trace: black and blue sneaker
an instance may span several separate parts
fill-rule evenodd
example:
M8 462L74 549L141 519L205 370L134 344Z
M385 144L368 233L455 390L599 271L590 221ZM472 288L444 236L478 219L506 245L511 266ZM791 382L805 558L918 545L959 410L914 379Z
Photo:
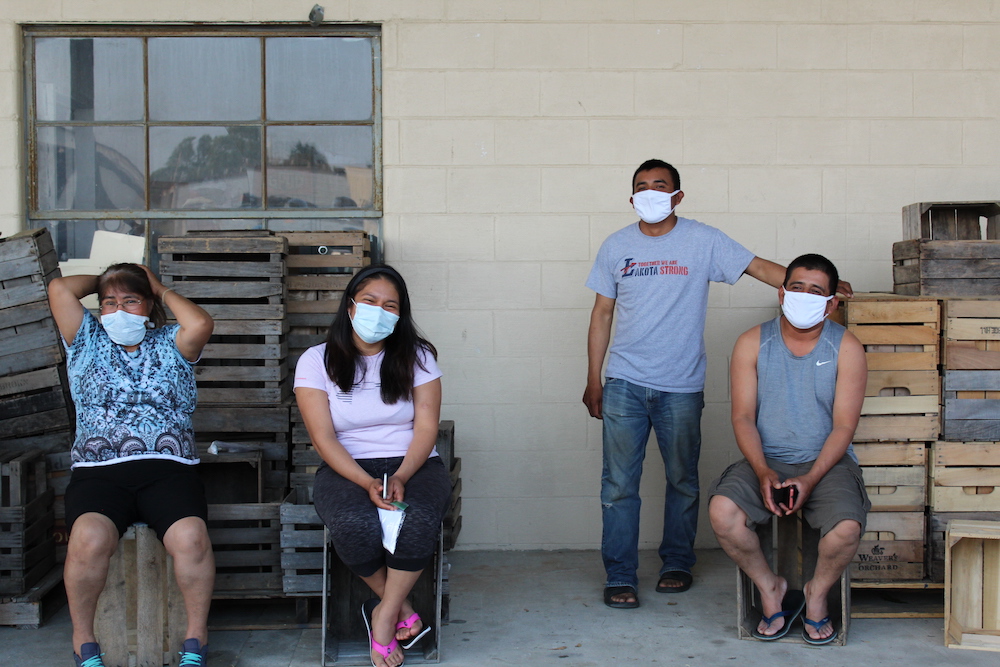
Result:
M105 667L104 663L102 659L103 654L100 649L100 645L95 642L89 642L81 645L81 655L74 654L74 658L76 667Z
M202 646L197 638L189 638L184 641L180 655L179 667L205 667L207 660L208 645Z

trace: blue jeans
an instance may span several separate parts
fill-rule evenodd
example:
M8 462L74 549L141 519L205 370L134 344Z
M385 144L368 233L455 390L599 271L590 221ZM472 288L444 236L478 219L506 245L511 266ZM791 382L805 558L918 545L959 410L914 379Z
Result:
M694 543L698 520L699 498L698 462L700 453L700 420L704 404L703 393L675 393L658 391L615 378L608 378L603 388L603 467L601 497L603 526L602 556L607 574L607 586L637 586L638 548L640 506L639 487L643 461L650 431L654 430L664 464L667 483L664 507L663 535L659 550L662 566L659 574L672 570L690 572L695 562Z

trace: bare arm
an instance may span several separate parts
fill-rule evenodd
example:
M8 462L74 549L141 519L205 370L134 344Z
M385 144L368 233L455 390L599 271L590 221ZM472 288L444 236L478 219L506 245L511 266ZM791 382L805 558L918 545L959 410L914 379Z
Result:
M611 340L611 329L615 305L615 300L597 293L592 313L588 333L588 372L586 388L583 397L583 401L592 417L602 419L602 401L603 389L601 373L604 361Z
M846 331L842 340L838 357L837 379L833 409L833 426L817 458L807 474L790 480L786 480L786 484L793 483L799 487L799 494L792 511L799 509L805 501L812 489L835 464L842 459L852 440L858 424L863 403L867 378L866 358L863 346L852 333Z
M778 488L780 481L777 474L767 465L763 451L761 438L756 424L757 392L757 364L760 342L760 326L758 325L741 335L738 339L733 352L730 369L731 383L731 418L738 447L753 469L759 480L761 496L768 510L779 515L783 514L775 504L772 497L773 489Z
M330 410L328 393L320 389L299 387L294 390L297 404L302 415L313 446L328 465L341 476L357 484L368 491L369 497L376 506L391 510L395 508L381 498L382 490L382 480L371 477L365 470L361 468L337 439Z
M83 321L84 309L80 299L97 292L98 276L90 275L78 275L56 278L50 281L48 288L48 299L50 308L57 326L66 343L71 345Z
M160 281L146 266L142 266L146 273L155 296L162 301L164 305L170 308L180 326L176 339L177 348L185 358L192 362L197 360L212 334L214 327L214 322L210 315L202 308L176 292L172 289L166 288Z
M440 418L442 391L440 377L430 382L414 387L413 391L414 413L414 431L412 440L402 463L397 471L389 481L388 500L403 500L403 488L412 476L427 460L434 447L437 437Z

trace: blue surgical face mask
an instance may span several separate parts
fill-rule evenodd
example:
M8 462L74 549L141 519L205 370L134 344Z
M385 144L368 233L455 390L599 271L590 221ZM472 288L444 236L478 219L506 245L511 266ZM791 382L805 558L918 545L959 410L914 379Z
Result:
M384 340L393 332L399 316L373 305L351 301L355 304L355 313L351 320L353 330L365 343L372 344Z
M148 317L131 313L120 309L112 313L101 315L101 324L113 342L125 346L138 345L143 339L147 330Z

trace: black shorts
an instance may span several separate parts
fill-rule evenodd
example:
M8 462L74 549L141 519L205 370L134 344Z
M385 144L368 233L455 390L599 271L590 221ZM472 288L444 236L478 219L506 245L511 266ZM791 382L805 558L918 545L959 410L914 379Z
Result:
M207 505L204 488L195 466L162 459L146 459L101 466L75 468L65 494L66 518L67 527L71 532L74 521L85 513L94 512L107 516L116 525L120 537L134 522L148 523L162 542L165 532L178 520L194 516L207 521Z

